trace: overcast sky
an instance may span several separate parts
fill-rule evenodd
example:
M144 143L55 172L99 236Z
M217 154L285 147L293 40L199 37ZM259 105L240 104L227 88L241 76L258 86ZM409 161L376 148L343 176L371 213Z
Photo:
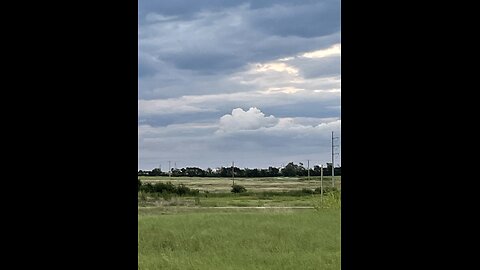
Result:
M340 81L340 0L322 0L280 1L266 0L236 1L204 0L200 1L174 0L139 0L138 41L138 87L139 91L138 132L138 169L149 170L162 166L162 170L168 170L168 160L177 167L196 166L204 169L230 165L233 160L238 167L261 168L284 165L291 161L297 163L324 164L331 161L331 132L335 131L335 136L340 136ZM340 156L336 156L336 163L340 164Z

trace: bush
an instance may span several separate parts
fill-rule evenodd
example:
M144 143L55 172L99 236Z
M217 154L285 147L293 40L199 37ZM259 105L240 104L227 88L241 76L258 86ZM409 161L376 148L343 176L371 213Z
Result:
M181 196L188 194L192 191L189 190L191 189L187 187L182 184L180 184L177 188L175 193Z
M141 188L142 184L141 180L139 178L138 181L137 192L139 192Z
M190 189L189 195L198 196L200 192L199 190L195 189Z
M154 192L154 188L152 184L150 183L146 183L148 184L142 184L140 188L141 191L145 192L150 193Z
M199 194L199 190L189 188L182 184L177 187L170 182L165 183L156 183L152 185L151 183L143 184L139 185L139 192L151 193L155 197L161 196L165 198L171 198L171 194L176 194L180 196L187 195L197 196ZM141 183L140 181L139 179L139 183Z
M153 192L163 193L164 191L168 193L176 193L176 188L171 182L163 183L159 182L161 183L155 183L153 186Z
M165 191L161 193L162 198L167 201L170 201L172 197L171 193Z
M243 193L247 191L245 187L240 185L233 185L232 188L231 192L234 193Z

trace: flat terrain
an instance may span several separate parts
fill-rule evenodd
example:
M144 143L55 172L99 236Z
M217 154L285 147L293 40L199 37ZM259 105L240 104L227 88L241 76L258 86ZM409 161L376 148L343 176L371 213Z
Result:
M167 210L173 207L224 207L230 206L243 207L304 207L308 206L312 207L319 203L319 195L290 196L284 195L271 196L260 193L258 194L239 195L231 194L227 194L224 196L215 196L215 194L206 195L209 197L202 196L194 197L187 196L185 197L174 197L165 199L161 197L149 197L144 200L139 199L139 207L155 207L164 208Z
M193 212L184 212L160 215L154 211L142 211L138 218L139 240L138 254L139 262L139 269L206 269L340 269L340 209L304 210L286 210L224 211L209 211Z
M304 188L314 189L320 186L320 177L313 177L309 180L305 177L300 178L282 177L271 177L267 178L235 178L235 184L244 186L247 190L252 192L273 191L277 191L300 190ZM164 182L172 182L174 185L183 184L190 188L197 189L201 191L218 192L230 192L232 182L231 178L186 177L165 177L161 176L157 177L143 176L138 178L143 182L147 183ZM323 180L324 187L328 187L332 186L331 176L326 176ZM341 177L335 175L335 185L337 188L341 186Z
M220 269L340 269L340 243L341 237L340 202L338 198L326 194L321 203L319 194L304 194L298 191L304 188L313 189L319 187L319 181L289 178L235 179L236 184L245 186L249 192L245 194L231 194L231 178L198 178L140 177L143 183L166 182L170 181L175 185L182 184L201 191L198 196L173 196L162 194L139 193L138 222L138 269L188 269L209 270ZM332 186L327 176L324 180L324 186ZM335 183L340 188L340 176Z

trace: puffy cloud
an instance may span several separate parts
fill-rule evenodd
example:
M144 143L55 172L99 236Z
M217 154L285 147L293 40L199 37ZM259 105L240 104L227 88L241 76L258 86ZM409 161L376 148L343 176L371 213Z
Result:
M258 129L264 127L270 127L275 125L279 121L275 117L271 115L267 117L258 109L253 107L246 111L240 108L233 109L231 114L224 115L220 119L219 130L225 132L233 131L238 130L253 130Z

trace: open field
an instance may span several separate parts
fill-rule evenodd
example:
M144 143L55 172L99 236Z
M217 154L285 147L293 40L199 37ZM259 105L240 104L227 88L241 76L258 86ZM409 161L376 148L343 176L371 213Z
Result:
M235 178L235 184L242 185L249 191L255 192L270 191L277 191L300 190L304 188L314 189L320 186L320 177L313 177L309 180L305 177L300 178L296 177L271 177L267 178ZM197 177L181 177L149 176L142 176L138 178L143 182L148 183L165 182L170 182L176 185L183 184L188 187L193 189L197 189L201 191L218 192L230 192L232 182L232 178L219 178ZM326 176L323 180L324 187L329 187L332 185L331 176ZM340 189L341 186L341 176L335 176L335 186Z
M319 194L308 194L300 192L303 188L314 189L320 186L320 181L289 178L272 178L236 179L235 183L247 187L248 193L230 194L232 181L228 178L150 177L140 177L143 183L171 182L175 185L183 184L188 187L202 191L197 195L181 196L166 194L139 192L138 225L138 269L194 269L198 270L249 269L340 269L340 193L326 193L321 203ZM324 187L331 186L330 178L324 177ZM336 187L340 188L340 177L337 178Z
M340 209L322 209L321 211L309 210L297 210L269 211L265 210L249 211L212 211L159 215L155 213L144 212L138 216L138 251L138 269L264 269L340 269Z
M155 207L164 208L167 210L173 207L193 207L197 208L202 207L225 207L229 206L244 207L251 207L255 206L264 207L289 207L308 206L312 207L319 202L319 195L313 195L293 196L281 195L273 196L259 193L257 194L244 194L240 195L236 194L221 194L225 196L215 196L211 194L207 197L203 196L193 197L192 196L164 198L160 197L148 197L143 200L139 197L139 206L148 207Z

